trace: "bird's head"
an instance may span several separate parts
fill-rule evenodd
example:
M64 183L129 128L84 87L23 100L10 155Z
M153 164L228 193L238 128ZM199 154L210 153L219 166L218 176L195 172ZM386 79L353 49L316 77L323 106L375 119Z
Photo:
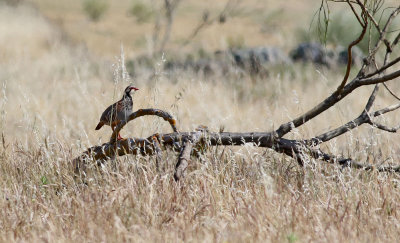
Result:
M131 85L130 85L127 87L126 88L124 92L124 94L129 95L130 95L130 93L133 89L135 91L139 90L139 89Z

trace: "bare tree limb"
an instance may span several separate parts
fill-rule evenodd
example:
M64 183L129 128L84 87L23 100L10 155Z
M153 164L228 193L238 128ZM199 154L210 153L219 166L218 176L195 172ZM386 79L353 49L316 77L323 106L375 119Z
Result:
M399 77L400 75L400 70L393 72L389 74L379 77L370 78L366 78L358 80L356 81L364 85L368 85L382 83L387 81L392 80Z
M363 84L356 82L358 80L354 80L346 85L339 96L337 92L335 92L329 96L320 103L308 111L291 121L283 124L275 131L276 136L280 138L281 137L288 133L294 128L298 127L327 110L335 104L341 100L357 88Z
M393 97L399 101L400 101L400 98L392 91L391 90L387 85L388 84L384 83L383 84L386 89Z
M353 13L357 19L359 23L363 28L365 24L365 23L366 22L362 21L360 17L354 8L354 7L350 1L348 0L347 1L347 2L353 12Z
M399 173L400 171L400 166L376 166L365 163L361 163L352 159L348 158L339 158L336 156L330 155L321 151L322 150L316 149L312 149L308 152L312 155L313 158L322 160L332 164L337 164L342 166L343 167L348 167L358 169L362 169L367 171L372 170L376 170L379 172L394 172Z
M380 110L376 111L373 114L372 112L372 117L376 117L389 112L396 110L400 108L400 103L392 105Z
M400 32L393 41L391 45L392 46L393 46L397 45L400 39Z
M251 143L259 147L264 147L272 149L277 152L285 154L296 159L301 165L307 162L306 157L308 155L315 159L319 159L331 163L336 163L345 166L351 166L355 168L370 170L375 167L371 165L365 165L349 159L339 159L335 156L324 153L321 150L312 148L302 141L292 140L282 138L278 140L274 140L272 133L235 133L224 132L220 133L207 133L208 144L211 146L221 145L230 146L236 146L243 145L247 143ZM130 154L136 155L137 154L150 155L154 154L153 142L150 142L152 135L147 139L130 138L118 141L114 144L108 143L90 148L80 156L73 160L74 167L79 171L85 168L87 163L94 161L102 161L116 155L119 156ZM167 147L172 147L177 143L184 141L184 145L176 169L175 176L178 180L182 177L190 159L189 155L198 136L200 132L186 132L182 133L178 133L160 134L162 147L164 149ZM378 171L393 171L400 172L399 167L392 167L377 167Z
M166 26L164 31L164 35L159 47L158 52L160 53L164 52L165 47L168 42L170 38L172 27L174 19L174 15L177 7L179 4L181 0L164 0L165 12L166 22Z
M192 32L186 39L182 45L182 46L186 46L187 45L206 27L212 25L215 21L219 20L221 21L225 21L227 17L232 17L233 15L233 11L234 11L236 7L237 1L232 0L228 0L225 5L223 9L214 17L210 19L208 11L203 13L203 17L199 24L194 28Z
M193 142L189 139L186 139L183 144L183 145L182 149L178 158L178 161L176 165L174 176L175 181L177 181L185 177L186 173L186 169L190 160L191 155L194 141Z
M362 86L375 84L382 83L387 81L392 80L400 76L400 70L388 74L380 77L369 78L363 79L355 79L344 87L340 95L335 92L313 108L295 119L289 122L282 124L275 132L276 137L281 137L290 132L294 128L298 127L325 111L341 100L357 88Z
M365 76L364 78L368 78L381 73L387 69L388 68L394 65L399 62L400 62L400 56L398 57L385 65L384 65L380 68L373 72Z
M377 52L379 48L381 43L384 42L388 29L394 19L400 11L400 6L399 6L391 13L382 30L381 30L379 38L376 43L374 49L370 52L368 57L366 58L372 58ZM390 49L391 49L391 47L387 47Z
M361 3L360 5L362 9L362 14L363 24L361 24L362 28L362 29L361 33L357 39L350 43L350 44L347 49L347 57L348 55L347 61L347 65L345 75L341 83L337 89L336 92L340 95L348 79L350 72L352 64L352 47L356 45L363 39L367 29L368 25L367 17L365 8ZM358 0L356 1L359 2Z
M162 151L161 146L159 140L159 136L160 135L156 134L152 136L152 145L153 145L156 156L156 167L158 171L160 170L160 166L162 157Z
M148 109L140 109L130 114L127 120L121 122L114 130L110 139L110 143L114 143L116 140L119 133L124 126L130 121L142 116L151 115L159 116L160 117L169 122L170 125L174 132L177 132L176 124L176 120L168 113L162 110L150 108Z
M310 146L314 146L330 140L343 134L361 125L366 123L374 126L376 123L371 120L371 119L392 111L396 110L400 108L400 103L399 103L371 113L367 113L365 110L355 119L337 128L317 136L311 139L305 140L303 141ZM392 129L388 129L387 131L392 132L397 132L397 127ZM379 128L378 126L375 127ZM384 126L379 126L382 127Z
M308 140L304 140L305 143L311 146L314 146L324 142L328 141L349 131L365 123L375 126L378 128L382 127L382 130L385 130L383 125L378 125L372 121L372 118L376 117L388 112L398 109L400 107L400 103L396 105L387 107L387 108L376 111L370 114L368 113L370 110L375 100L377 93L379 89L379 84L377 84L374 89L370 96L366 105L362 113L355 119L337 128L330 131L324 133L313 138ZM387 131L396 133L397 129L393 128L391 129L387 129Z
M348 65L343 80L338 88L335 92L313 108L291 121L283 124L279 126L279 127L275 132L276 137L280 138L291 131L292 129L300 126L317 116L331 107L341 100L350 93L357 88L364 85L368 85L382 83L396 78L400 76L400 70L394 72L380 77L376 77L364 78L362 79L358 76L346 85L350 69ZM351 56L350 55L352 46L357 43L361 40L365 33L367 24L366 24L363 30L358 39L354 41L349 45L348 50L349 55L348 64L352 62L351 61ZM384 36L388 27L396 14L397 8L389 18L382 32ZM364 10L363 19L365 22L367 21L365 12L365 7L361 3L360 7ZM360 4L360 1L356 2L351 1L351 3ZM364 66L359 74L363 73L362 70L366 67Z
M370 96L364 109L367 113L370 110L376 98L376 96L379 90L379 84L377 84L374 89Z
M372 122L370 124L375 127L381 130L393 133L395 133L399 130L400 126L393 127L389 127L385 125L370 121Z
M186 169L190 161L190 157L193 152L198 149L198 145L199 143L203 143L208 144L206 143L208 142L203 139L207 139L207 135L209 132L207 127L201 125L196 129L194 133L184 139L182 143L183 144L181 150L176 167L174 175L174 179L177 181L180 180L186 176Z

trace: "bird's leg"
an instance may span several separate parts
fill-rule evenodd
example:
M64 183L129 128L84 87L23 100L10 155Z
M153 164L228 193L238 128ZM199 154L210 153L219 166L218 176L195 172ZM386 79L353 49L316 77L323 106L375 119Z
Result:
M117 125L115 124L111 124L112 131L114 132L115 128ZM123 139L120 135L120 133L118 133L117 140L122 140Z

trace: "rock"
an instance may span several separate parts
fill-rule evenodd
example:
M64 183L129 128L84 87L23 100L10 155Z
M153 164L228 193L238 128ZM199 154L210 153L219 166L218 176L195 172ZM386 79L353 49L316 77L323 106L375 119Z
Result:
M234 65L240 68L244 71L253 75L268 76L268 66L275 65L290 64L291 62L290 58L280 49L275 47L256 47L252 48L247 48L232 50L231 53Z
M236 74L239 73L264 76L268 74L267 67L271 65L290 64L291 60L281 49L274 47L256 47L252 48L245 48L241 49L217 51L213 54L200 58L195 58L190 54L185 57L180 56L176 56L167 60L163 66L164 70L168 72L173 72L181 70L193 71L207 76L212 75L224 75L230 73ZM148 67L152 60L152 66L156 65L156 62L149 57L141 56L131 62L131 66L130 70L134 71L138 70L138 66Z
M325 66L331 68L340 65L346 65L348 56L346 47L340 46L336 47L335 49L323 47L321 44L312 42L310 43L301 43L298 47L291 51L290 55L294 62L295 61L312 62L312 63ZM363 61L364 55L360 48L355 45L352 49L352 65L361 65Z
M281 49L274 47L257 47L253 48L248 48L232 50L231 52L236 65L242 66L246 63L251 63L249 62L255 61L263 65L289 64L292 63L290 59Z
M312 62L312 63L321 65L329 67L333 66L335 63L334 58L335 54L331 51L327 51L321 44L313 42L309 42L311 43L301 43L297 48L293 49L290 53L291 58L295 61Z
M353 46L352 49L352 65L361 66L363 62L363 60L365 56L361 49L359 47L355 46ZM343 47L344 46L340 46L336 48L337 58L337 63L340 65L347 65L348 55L348 53L347 48Z

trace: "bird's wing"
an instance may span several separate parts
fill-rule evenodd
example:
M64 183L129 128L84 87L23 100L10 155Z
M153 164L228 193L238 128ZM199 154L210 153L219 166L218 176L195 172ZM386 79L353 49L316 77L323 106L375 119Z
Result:
M107 124L108 123L112 122L115 118L117 114L117 107L118 102L111 105L103 112L101 116L100 121L102 121Z

